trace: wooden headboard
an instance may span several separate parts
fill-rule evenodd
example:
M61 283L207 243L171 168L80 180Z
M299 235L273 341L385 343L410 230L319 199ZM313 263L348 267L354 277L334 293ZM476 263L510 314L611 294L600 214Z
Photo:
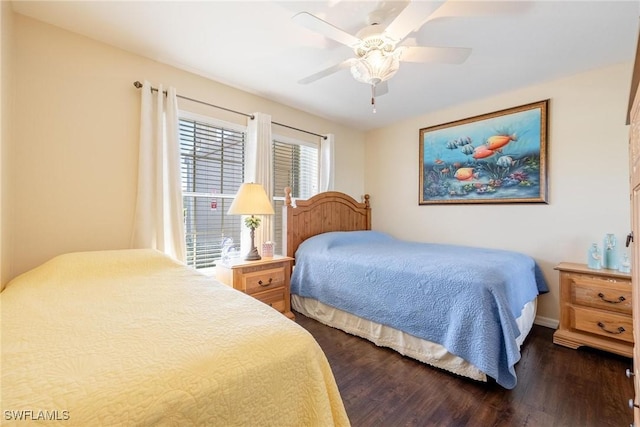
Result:
M331 191L318 194L307 200L296 200L296 207L292 206L291 195L291 190L288 186L285 190L285 204L283 208L283 254L290 257L294 257L297 248L306 239L319 234L332 231L346 231L371 230L371 212L368 194L364 195L364 202L360 203L348 195L340 192Z

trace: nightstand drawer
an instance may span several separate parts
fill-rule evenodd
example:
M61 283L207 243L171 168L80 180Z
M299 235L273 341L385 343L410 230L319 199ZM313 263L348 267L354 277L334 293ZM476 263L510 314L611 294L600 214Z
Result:
M277 268L273 269L257 271L243 275L243 282L242 284L243 288L247 294L253 294L285 285L285 273L283 268Z
M573 307L571 311L573 327L577 330L583 331L618 340L623 340L633 344L633 333L632 318L628 316L615 314L602 311Z
M582 275L570 275L572 303L573 304L596 308L631 315L632 311L632 296L630 283L627 281L622 281L614 279L605 279Z
M271 306L291 319L295 318L290 306L290 275L292 270L293 258L276 255L274 257L251 261L236 259L217 265L216 276L218 280Z
M286 309L285 294L285 288L283 287L272 290L258 293L251 295L255 298L277 310L284 313Z

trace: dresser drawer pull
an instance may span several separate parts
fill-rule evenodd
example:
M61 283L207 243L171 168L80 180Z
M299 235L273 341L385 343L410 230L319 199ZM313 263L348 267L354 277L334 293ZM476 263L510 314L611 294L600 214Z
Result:
M616 331L612 331L605 328L607 327L601 322L598 322L597 325L604 331L610 334L620 334L624 332L625 332L625 330L623 326L618 327Z
M261 280L258 281L258 284L261 286L266 287L272 284L273 278L269 278L268 282L266 283Z
M609 300L605 298L603 293L598 293L598 297L604 301L605 302L613 304L617 304L625 301L626 300L624 296L620 296L617 300Z

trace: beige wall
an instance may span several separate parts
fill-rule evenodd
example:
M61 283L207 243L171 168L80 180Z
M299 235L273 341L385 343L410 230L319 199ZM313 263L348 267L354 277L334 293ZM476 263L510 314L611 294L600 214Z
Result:
M180 94L242 112L262 112L271 114L274 121L322 134L336 134L336 189L358 197L364 192L364 134L328 121L212 81L111 47L20 15L15 14L13 32L15 51L11 63L15 78L15 103L13 136L10 147L11 179L10 205L15 215L8 225L14 237L7 247L10 268L6 277L11 278L58 254L71 251L125 248L129 245L134 210L137 173L137 145L139 126L139 91L133 87L133 81L146 79L156 86L161 83L174 86ZM183 101L180 107L246 124L245 117ZM285 132L276 126L275 133Z
M13 71L12 67L13 51L13 15L10 2L0 2L0 90L0 285L5 285L9 272L9 253L7 249L10 239L10 228L8 224L9 214L8 203L9 187L7 178L9 169L8 154L8 147L11 135L11 100Z
M541 266L550 285L551 293L541 297L538 313L540 322L559 319L558 278L554 266L561 261L586 262L586 253L590 242L601 242L605 232L613 232L621 241L630 229L630 209L628 191L628 128L625 124L627 100L633 64L629 63L601 69L508 93L409 120L366 134L366 191L371 194L373 228L410 240L463 244L516 250L533 256ZM418 205L418 146L419 129L545 99L550 99L549 112L548 159L549 204L466 205Z

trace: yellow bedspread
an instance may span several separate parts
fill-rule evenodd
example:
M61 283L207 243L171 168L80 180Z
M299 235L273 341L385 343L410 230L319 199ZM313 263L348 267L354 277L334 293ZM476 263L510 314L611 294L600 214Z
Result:
M309 426L349 425L346 413L326 357L312 336L301 327L266 305L151 250L125 250L75 253L60 256L13 280L0 295L1 325L1 425L52 424L87 426L114 425Z

